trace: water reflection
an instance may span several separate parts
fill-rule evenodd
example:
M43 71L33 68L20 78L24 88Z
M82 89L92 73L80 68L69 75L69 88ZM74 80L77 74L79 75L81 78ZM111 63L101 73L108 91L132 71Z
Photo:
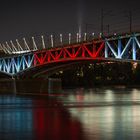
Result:
M51 140L83 140L104 139L108 140L110 139L114 139L118 140L123 139L140 139L140 89L117 89L93 89L83 90L85 89L68 90L64 91L64 96L53 98L55 97L28 97L12 96L6 95L0 96L0 140L7 140L11 139L18 140L16 139L31 140L40 140L44 139Z
M70 139L83 139L82 135L82 130L81 123L77 120L70 119L71 117L68 111L62 107L61 107L59 103L59 107L52 108L48 108L42 109L43 108L38 108L33 111L33 116L34 116L33 120L34 124L33 126L36 132L35 135L37 140L38 139L47 139L54 140L59 139L57 140L65 139L63 140Z
M1 96L0 102L1 106L0 111L0 140L8 140L12 138L12 139L17 140L15 139L32 140L47 140L64 140L68 139L69 140L73 140L84 139L82 135L82 128L81 124L78 120L72 119L71 118L70 114L67 109L64 108L60 102L55 99L45 98L47 99L39 98L41 99L35 98L29 99L29 98L6 96Z
M106 89L108 90L99 90L100 92L93 90L91 95L91 91L86 91L81 95L79 96L83 96L82 100L83 104L82 108L81 106L77 107L78 108L73 107L68 110L71 112L72 116L78 118L82 123L83 129L87 139L117 139L115 140L122 139L139 139L140 137L140 107L140 90L136 89L130 90L121 90L121 88L119 93L118 90L110 90ZM73 101L74 102L72 103L77 102L77 96L78 96L75 91L75 95L70 95L70 99L68 95L65 100L69 100L69 102ZM93 105L87 108L87 102ZM112 103L114 104L110 104L110 102Z

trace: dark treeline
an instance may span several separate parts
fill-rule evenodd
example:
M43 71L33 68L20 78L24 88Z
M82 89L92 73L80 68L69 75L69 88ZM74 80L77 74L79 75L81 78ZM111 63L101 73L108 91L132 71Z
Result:
M93 63L75 66L68 70L60 71L50 77L59 78L61 78L63 87L77 87L82 86L86 87L101 86L121 85L135 86L140 84L140 65L136 63L114 63L109 62L105 63Z

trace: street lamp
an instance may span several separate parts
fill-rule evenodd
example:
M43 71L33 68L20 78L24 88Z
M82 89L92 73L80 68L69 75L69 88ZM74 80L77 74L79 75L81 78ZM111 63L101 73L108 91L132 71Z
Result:
M103 35L104 29L103 30L104 26L104 20L105 16L113 16L113 15L109 13L111 13L111 9L110 11L107 11L105 12L102 7L101 12L101 32Z

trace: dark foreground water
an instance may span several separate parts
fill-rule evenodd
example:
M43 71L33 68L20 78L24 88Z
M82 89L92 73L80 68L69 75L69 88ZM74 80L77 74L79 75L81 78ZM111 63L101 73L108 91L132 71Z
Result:
M55 96L47 97L29 97L6 95L0 95L0 140L44 140L42 139L49 140L95 140L93 139L102 140L102 139L109 140L139 140L140 138L140 89L126 89L119 87L121 88L105 89L93 89L83 90L85 89L65 90L61 96L53 97Z

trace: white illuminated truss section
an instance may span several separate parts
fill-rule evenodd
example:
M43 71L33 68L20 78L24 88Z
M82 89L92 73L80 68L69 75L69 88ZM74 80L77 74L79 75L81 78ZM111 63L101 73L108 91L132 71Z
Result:
M39 50L46 49L45 47L45 43L44 38L45 37L41 36L41 42L42 42L40 46L38 47L35 41L35 38L34 37L30 38L32 39L30 45L29 44L24 37L22 40L23 41L19 41L17 38L15 42L14 43L11 39L8 43L7 40L5 43L1 43L0 46L0 50L1 50L6 54L22 54L30 52L37 51L39 47Z
M31 50L25 50L21 51L16 51L14 52L13 50L12 54L19 54L31 52Z
M140 36L140 34L138 33L133 34L135 35L129 34L118 35L115 33L111 36L107 37L103 36L103 34L102 33L96 34L94 32L90 34L84 33L83 36L80 30L76 35L77 36L73 35L73 38L71 33L69 33L65 41L62 34L59 34L59 39L55 38L55 35L51 34L47 39L42 35L38 41L34 38L36 37L31 37L30 41L26 41L25 37L21 40L20 41L17 39L13 42L11 39L8 43L7 41L4 43L0 43L0 50L4 52L6 54L22 54L36 51L40 50L49 49L49 48L51 49L55 47L64 46L72 44L80 44L81 42L96 41L104 41L106 45L105 52L105 56L107 59L108 55L108 49L110 49L112 54L117 58L122 58L122 57L125 53L128 50L129 46L133 44L133 59L136 60L136 52L135 54L136 49L135 45L136 43L139 47L140 45L140 44L137 38L135 37ZM122 38L129 38L128 42L123 50L122 52L121 50L121 43L120 39L124 39ZM118 40L118 52L116 52L110 43L111 40ZM45 40L48 40L48 45L44 42L46 42ZM135 43L132 43L133 42Z

